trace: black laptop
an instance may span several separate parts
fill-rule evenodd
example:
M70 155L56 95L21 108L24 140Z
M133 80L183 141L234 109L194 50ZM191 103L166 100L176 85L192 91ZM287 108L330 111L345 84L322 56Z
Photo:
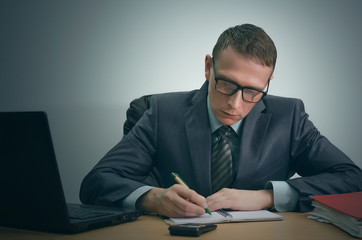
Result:
M47 117L44 112L0 112L0 226L21 228L51 232L68 233L74 233L117 224L134 220L141 215L140 211L129 209L77 204L66 204L53 146Z

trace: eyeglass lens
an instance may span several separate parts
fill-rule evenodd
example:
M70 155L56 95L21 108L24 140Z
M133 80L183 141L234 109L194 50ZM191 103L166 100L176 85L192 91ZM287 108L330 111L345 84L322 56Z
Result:
M265 94L262 92L254 89L248 88L241 88L237 85L220 79L216 82L216 90L221 93L227 95L232 95L238 91L240 88L242 91L242 96L245 101L252 102L259 102L262 97Z

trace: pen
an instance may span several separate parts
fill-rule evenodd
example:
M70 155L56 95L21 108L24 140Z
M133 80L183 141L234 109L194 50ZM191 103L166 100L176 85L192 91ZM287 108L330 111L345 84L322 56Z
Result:
M181 177L176 173L172 172L171 174L175 181L180 184L188 188L190 187L181 179ZM211 213L209 209L207 207L205 210L206 214L207 212L210 216L211 214Z

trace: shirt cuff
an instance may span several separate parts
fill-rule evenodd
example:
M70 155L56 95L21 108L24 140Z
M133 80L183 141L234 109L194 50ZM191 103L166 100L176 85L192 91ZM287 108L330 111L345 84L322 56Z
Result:
M273 189L274 205L275 210L279 212L295 211L296 208L299 195L297 191L286 182L284 181L270 181L265 184L265 189Z
M122 207L128 208L131 209L136 209L136 203L139 198L140 197L154 187L148 186L143 186L136 189L136 190L131 193L124 199L122 203Z

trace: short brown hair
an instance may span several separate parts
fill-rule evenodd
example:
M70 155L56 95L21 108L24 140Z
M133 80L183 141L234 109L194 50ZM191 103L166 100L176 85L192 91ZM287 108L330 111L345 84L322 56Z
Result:
M229 46L232 47L240 53L248 57L252 58L261 64L266 66L275 68L276 61L277 55L277 51L273 41L266 33L263 29L254 25L250 24L243 24L232 27L224 31L220 36L215 46L212 53L215 59L220 52L220 51L225 49Z

